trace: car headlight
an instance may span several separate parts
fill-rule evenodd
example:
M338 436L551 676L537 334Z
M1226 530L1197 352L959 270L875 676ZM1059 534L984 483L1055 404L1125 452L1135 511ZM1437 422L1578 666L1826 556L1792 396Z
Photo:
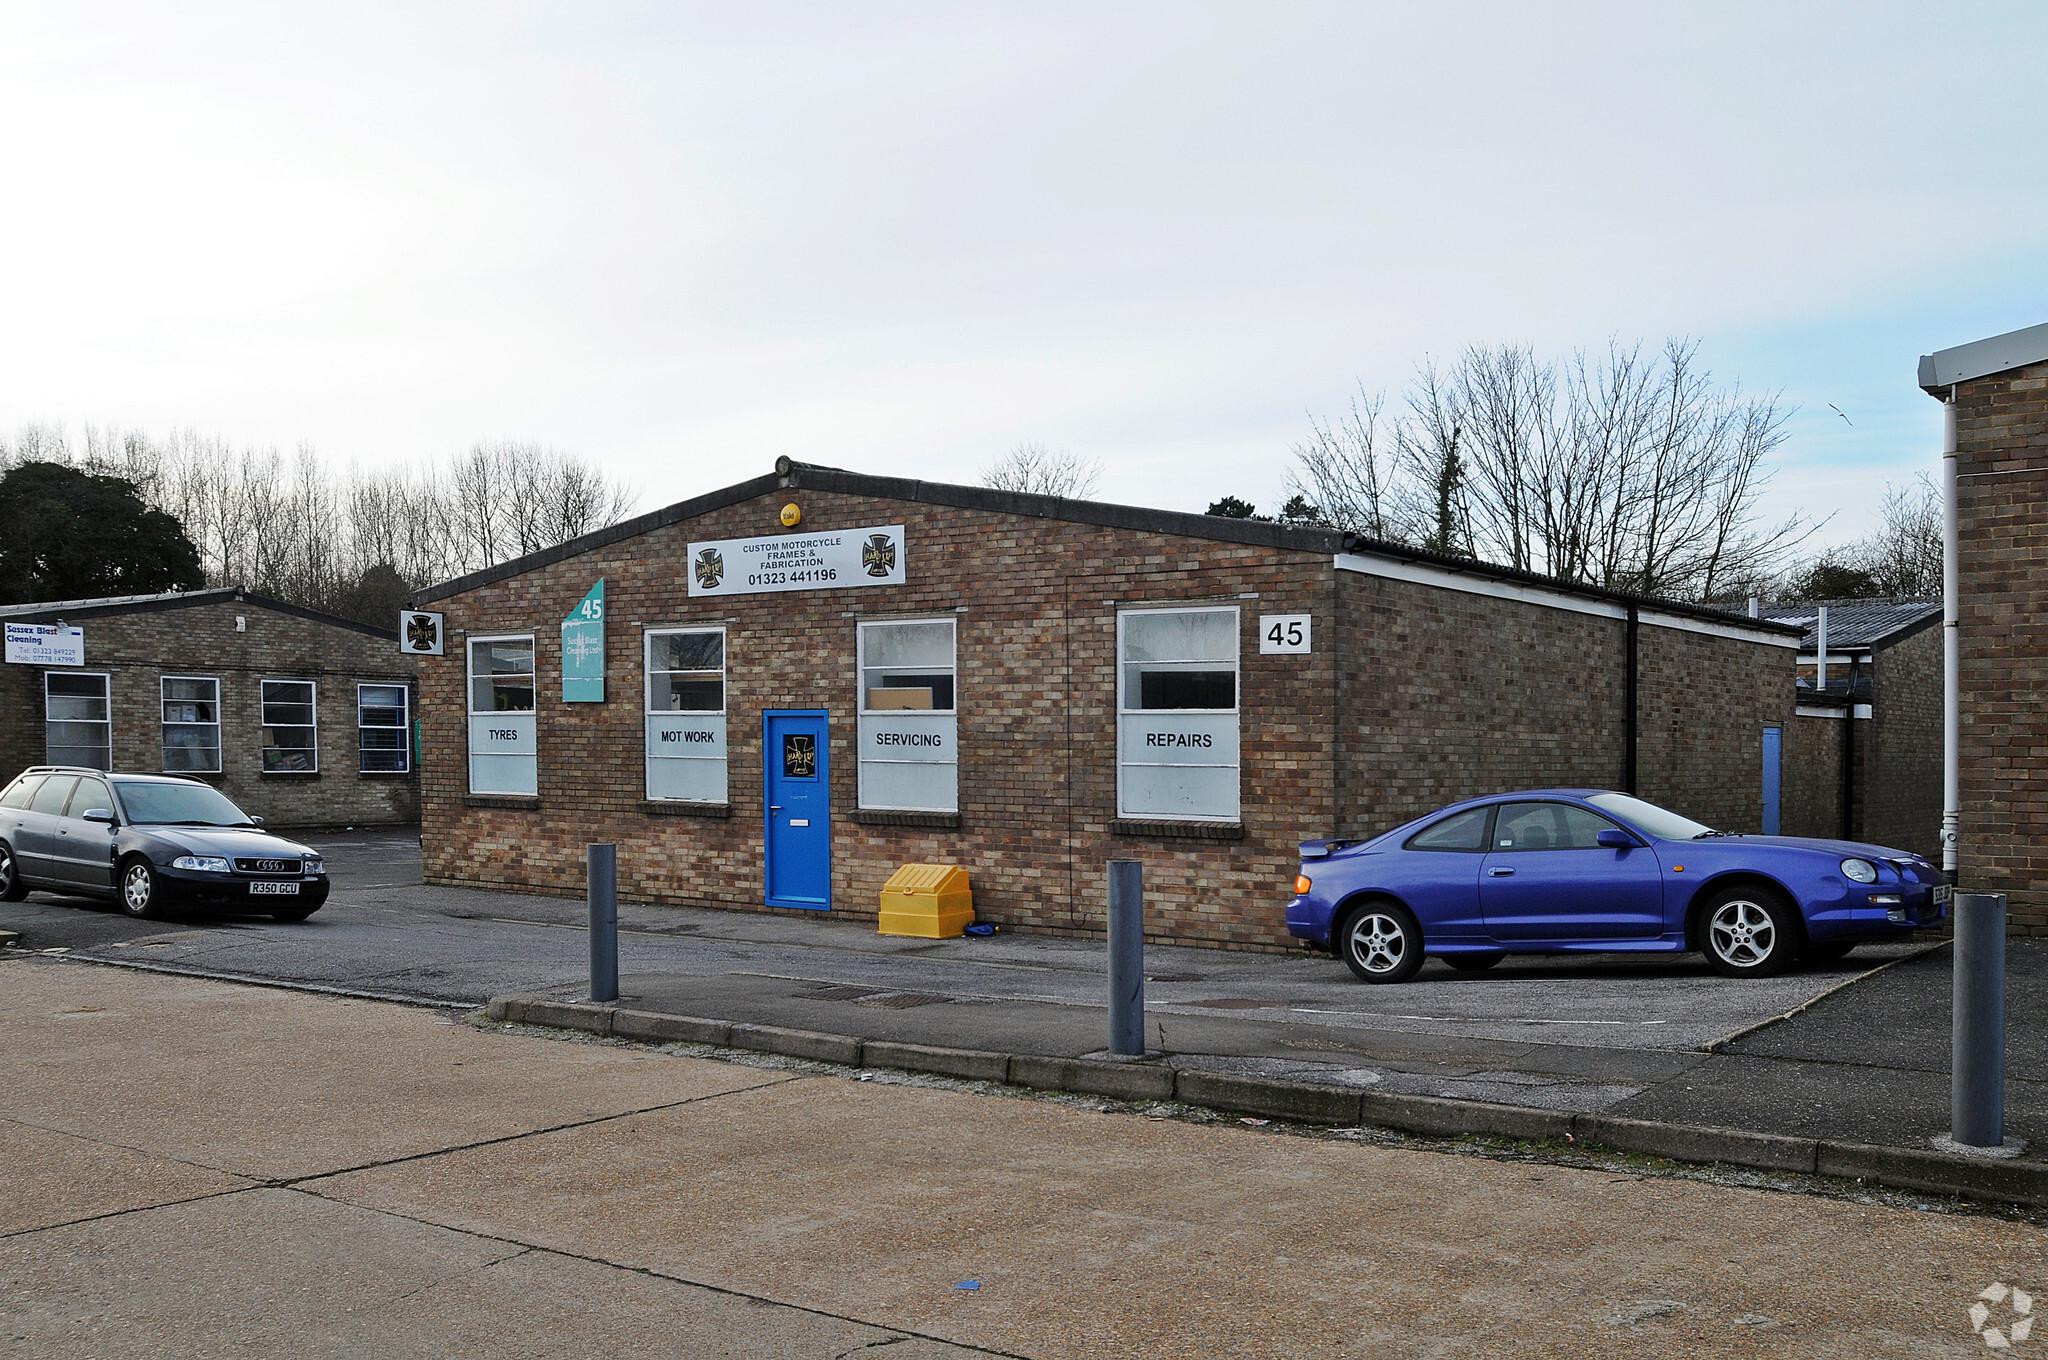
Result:
M303 865L303 872L310 875L316 875L324 871L324 861L317 857L305 858Z
M209 856L180 856L172 861L171 867L178 869L226 873L231 871L230 863L226 858Z
M1867 884L1877 881L1878 873L1876 866L1869 861L1857 857L1842 860L1840 867L1843 874L1855 882Z

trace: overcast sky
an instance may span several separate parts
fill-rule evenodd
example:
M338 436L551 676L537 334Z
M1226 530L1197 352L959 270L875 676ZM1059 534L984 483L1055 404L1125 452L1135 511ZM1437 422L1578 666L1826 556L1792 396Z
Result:
M1505 339L1559 353L1621 337L1697 336L1714 372L1798 405L1772 501L1837 517L1826 538L1861 532L1883 487L1936 464L1939 408L1913 386L1918 354L2048 320L2047 7L1890 5L656 5L1 4L0 430L33 421L179 427L371 464L424 460L486 437L530 438L588 455L641 486L643 509L768 470L774 456L961 482L1020 440L1102 459L1104 498L1193 510L1228 492L1271 508L1309 413L1336 415L1356 382L1397 393L1422 357Z

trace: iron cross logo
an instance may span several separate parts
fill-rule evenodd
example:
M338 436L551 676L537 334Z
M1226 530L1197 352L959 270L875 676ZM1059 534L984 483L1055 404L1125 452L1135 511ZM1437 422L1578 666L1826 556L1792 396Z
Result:
M880 578L888 576L895 567L897 559L896 547L887 534L878 533L870 536L862 548L862 562L869 576Z
M785 734L783 745L785 777L806 779L816 777L816 756L814 739L811 735Z
M716 589L721 583L725 568L720 552L713 548L706 548L701 550L694 564L694 572L697 583L704 589Z
M413 651L430 652L436 647L438 640L438 627L435 619L431 615L417 613L410 616L407 622L407 645Z

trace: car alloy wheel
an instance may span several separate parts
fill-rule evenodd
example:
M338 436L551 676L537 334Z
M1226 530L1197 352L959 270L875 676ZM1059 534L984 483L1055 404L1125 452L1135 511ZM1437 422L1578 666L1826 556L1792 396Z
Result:
M26 896L28 889L19 876L17 864L8 846L0 843L0 901L17 901Z
M1388 903L1374 903L1361 908L1346 919L1342 935L1342 955L1355 976L1366 982L1387 983L1404 981L1422 966L1422 943L1419 929L1406 910Z
M121 884L121 906L130 917L143 918L153 915L156 907L157 889L156 878L152 866L145 861L137 859L130 862L123 870Z
M1710 904L1701 933L1709 963L1726 976L1775 976L1798 953L1800 942L1791 926L1786 909L1758 892L1736 888Z

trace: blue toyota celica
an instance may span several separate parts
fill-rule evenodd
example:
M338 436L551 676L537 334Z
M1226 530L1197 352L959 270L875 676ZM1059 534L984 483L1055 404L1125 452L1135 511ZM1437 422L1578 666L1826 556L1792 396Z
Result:
M1404 982L1432 955L1466 972L1488 969L1510 953L1701 951L1717 972L1736 977L1770 977L1799 960L1839 959L1862 941L1901 937L1944 920L1947 895L1940 870L1916 854L1853 842L1721 832L1629 795L1608 791L1556 789L1511 793L1457 803L1367 841L1306 841L1287 919L1290 933L1341 957L1361 981Z

